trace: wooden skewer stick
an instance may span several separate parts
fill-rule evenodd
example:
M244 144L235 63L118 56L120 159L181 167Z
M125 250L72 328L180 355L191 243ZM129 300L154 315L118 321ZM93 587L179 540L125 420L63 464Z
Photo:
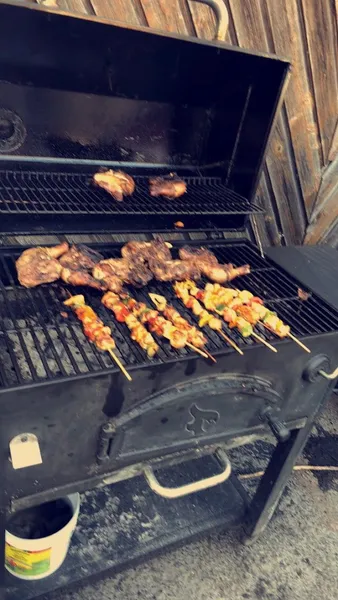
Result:
M217 362L215 358L205 349L202 350L198 348L192 344L187 342L186 345L205 358L209 358L215 363Z
M111 356L118 366L127 379L128 381L132 381L132 378L123 365L119 359L111 349L108 349L108 351Z
M254 332L253 331L251 335L258 341L267 347L272 351L276 353L277 353L277 349L274 347L263 338Z
M232 341L230 337L229 337L222 331L218 331L218 332L225 340L229 345L235 349L238 353L242 355L244 354L242 350Z
M309 353L311 353L311 350L304 344L299 340L293 334L289 333L288 336L290 338L304 350Z
M194 345L188 342L186 342L186 346L187 346L205 358L208 358L208 354L203 350L200 349Z
M303 349L307 352L311 354L311 350L299 340L290 332L291 333L288 333L286 337L289 337ZM259 324L263 325L264 327L282 339L284 339L278 333L274 331L268 326L263 322L259 322Z

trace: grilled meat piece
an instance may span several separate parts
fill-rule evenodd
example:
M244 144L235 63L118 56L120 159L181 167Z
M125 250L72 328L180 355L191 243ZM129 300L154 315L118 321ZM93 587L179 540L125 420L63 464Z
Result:
M107 276L113 275L124 281L126 281L128 278L130 270L130 263L128 260L121 258L116 259L112 258L113 259L106 259L99 262L94 268L92 272L93 276L97 279L102 280Z
M73 245L66 253L62 255L59 262L62 266L75 271L82 270L90 270L99 262L103 260L103 256L99 253L92 249L84 245Z
M157 177L149 180L150 191L150 195L154 197L163 196L169 199L174 199L179 197L183 195L187 190L187 185L183 180L171 178L169 179Z
M103 282L98 281L87 272L83 270L78 270L78 271L64 267L62 268L60 276L63 281L69 284L76 286L88 286L102 291L106 291L109 287Z
M131 241L124 245L121 250L122 256L136 263L141 262L146 263L150 258L154 258L160 262L173 259L172 258L170 250L171 245L165 242L160 238L159 238L150 242L142 241Z
M38 285L55 281L60 277L62 267L60 263L57 259L69 250L69 244L65 242L61 244L53 247L38 247L25 250L21 255L16 262L16 266L19 282L25 287L30 288Z
M199 268L193 263L189 261L174 260L159 262L155 259L149 259L149 266L156 279L160 281L183 281L187 279L199 279L201 275Z
M219 264L217 258L211 251L206 248L197 248L185 246L179 250L179 255L182 260L190 261L190 262L198 267L202 273L212 281L222 284L239 276L247 274L250 272L250 265L244 265L237 268L232 264Z
M230 264L220 265L214 266L200 263L199 266L201 269L202 273L212 281L222 284L230 281L237 277L250 273L250 265L244 265L237 268Z
M211 251L206 248L202 247L198 248L186 246L179 249L179 257L183 260L190 260L196 262L196 264L202 263L210 265L217 265L218 261L215 255Z
M110 169L104 172L99 172L94 175L93 178L94 183L108 192L113 196L116 201L122 201L124 196L127 196L133 194L135 187L135 182L131 176L121 171L114 171Z
M93 274L96 279L107 282L109 289L111 289L109 282L111 276L116 277L123 281L124 283L131 284L137 287L144 286L152 279L153 275L144 263L135 263L127 259L123 258L121 259L106 259L97 264L93 270Z

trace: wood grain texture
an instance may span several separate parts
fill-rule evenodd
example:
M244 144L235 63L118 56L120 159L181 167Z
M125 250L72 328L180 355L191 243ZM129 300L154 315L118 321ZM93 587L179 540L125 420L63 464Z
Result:
M301 0L302 15L304 20L306 41L308 50L318 126L319 136L321 144L324 166L327 161L337 120L338 108L338 55L337 32L337 23L332 10L332 2L328 0Z
M326 170L323 176L314 212L312 216L311 222L307 230L304 242L308 244L315 244L325 240L328 234L338 219L338 155Z
M92 6L94 11L97 16L106 18L112 21L117 21L127 23L131 25L145 25L147 24L142 11L142 8L137 0L90 0Z
M320 184L321 176L321 166L319 151L319 137L314 111L313 100L305 56L306 50L304 43L300 17L296 0L289 0L285 2L264 0L266 12L265 27L271 27L271 36L275 52L290 59L292 63L292 74L285 100L286 111L292 144L292 150L295 158L298 176L307 215L311 214L316 198Z
M330 162L334 160L338 154L338 117L334 133L331 146L329 151L328 160Z
M185 2L178 0L140 0L145 16L147 23L151 28L166 31L188 35L196 35L192 24L189 10Z
M200 3L195 0L188 0L187 5L191 15L197 37L210 40L214 39L216 31L217 24L215 16L211 8L204 4Z

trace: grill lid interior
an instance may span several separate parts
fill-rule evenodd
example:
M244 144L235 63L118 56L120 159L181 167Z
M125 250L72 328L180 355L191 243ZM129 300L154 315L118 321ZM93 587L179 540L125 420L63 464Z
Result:
M289 65L286 61L238 49L219 42L210 42L174 35L167 35L140 28L130 28L95 20L64 15L26 5L0 3L0 118L9 123L0 140L0 155L4 158L37 158L69 163L85 160L91 165L100 164L119 165L136 173L141 169L174 170L178 173L221 178L226 187L251 201L253 196L272 124Z

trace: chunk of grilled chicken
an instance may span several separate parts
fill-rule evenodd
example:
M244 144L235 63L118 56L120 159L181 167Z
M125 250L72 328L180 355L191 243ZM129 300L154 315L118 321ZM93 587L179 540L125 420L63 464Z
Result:
M73 245L66 253L62 255L59 262L64 267L75 271L80 270L90 270L99 262L103 260L103 256L99 253L92 249L84 245Z
M157 177L149 180L149 187L150 195L154 197L163 196L169 199L174 199L179 197L186 193L187 189L187 184L183 180L177 179L169 179Z
M38 247L25 250L20 256L16 262L16 267L19 281L21 285L28 288L37 286L41 284L55 282L60 276L62 268L60 263L57 259L69 250L69 244L65 242L59 245L51 247Z
M244 265L237 268L232 264L220 264L214 254L206 248L197 248L185 246L179 250L179 255L182 260L186 260L197 266L204 275L214 282L222 284L227 282L239 276L247 274L250 272L250 265Z
M124 196L130 195L134 192L135 188L135 182L131 176L121 171L115 171L110 169L106 171L97 173L93 176L93 180L95 184L104 189L113 196L115 200L122 201Z
M178 260L174 260L159 262L155 259L150 259L149 266L156 279L160 281L183 281L187 279L191 279L196 280L200 278L201 274L200 270L193 262Z
M211 251L206 248L202 247L197 248L193 247L185 246L179 249L179 257L183 260L194 261L198 265L201 263L211 265L217 265L218 261L215 255Z
M150 258L158 260L160 262L170 260L172 259L170 250L171 244L165 242L160 238L148 242L146 241L130 241L121 248L121 252L122 256L136 263L143 262L147 262Z
M137 287L144 286L152 279L153 275L144 263L135 263L127 259L124 258L120 259L107 259L100 262L93 270L93 276L101 281L106 281L109 288L109 278L113 276L121 279L124 283L131 284Z
M218 265L214 266L205 264L200 264L201 271L207 278L216 283L223 284L230 281L239 276L242 276L250 273L250 265L244 265L236 268L232 264Z
M60 276L63 281L69 284L76 286L88 286L98 290L105 291L108 289L107 285L103 282L97 281L94 277L84 270L75 270L64 267L62 268Z

